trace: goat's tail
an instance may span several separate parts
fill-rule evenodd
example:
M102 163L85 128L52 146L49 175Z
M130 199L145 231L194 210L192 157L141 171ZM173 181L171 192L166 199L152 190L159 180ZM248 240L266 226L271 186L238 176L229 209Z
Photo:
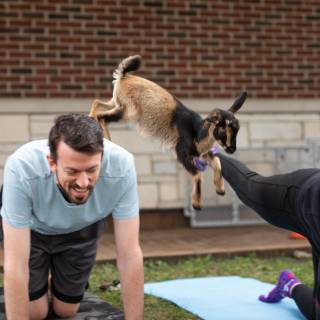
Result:
M141 56L139 55L133 55L135 56L130 56L123 60L121 62L115 71L114 70L113 77L116 81L117 80L123 77L126 73L138 70L140 66L141 62Z

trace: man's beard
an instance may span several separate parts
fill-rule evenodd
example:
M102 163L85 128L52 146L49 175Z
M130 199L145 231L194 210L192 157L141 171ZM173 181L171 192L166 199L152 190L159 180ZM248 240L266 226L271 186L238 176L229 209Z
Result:
M59 189L66 201L70 202L68 203L80 204L84 204L89 198L93 190L93 186L91 185L90 184L87 188L89 192L89 193L85 198L81 197L72 197L65 189L60 182L59 177L58 179L58 175L56 172L56 177L57 185ZM76 183L73 183L69 185L70 190L71 189L75 187L77 187L81 189Z

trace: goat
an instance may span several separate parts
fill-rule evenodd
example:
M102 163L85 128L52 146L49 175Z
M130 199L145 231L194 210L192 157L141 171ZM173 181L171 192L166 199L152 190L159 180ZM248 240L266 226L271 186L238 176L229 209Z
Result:
M140 132L159 139L163 143L175 149L178 160L192 177L193 184L192 197L192 205L194 209L201 210L201 187L202 173L196 162L197 159L202 158L212 167L214 174L214 182L217 194L224 195L225 191L224 184L221 173L221 166L219 158L210 150L215 142L222 146L227 153L232 153L236 151L236 136L239 129L239 122L234 115L240 108L246 99L246 92L242 93L228 110L215 109L203 119L198 113L188 108L166 90L155 83L144 78L127 73L138 70L142 59L138 54L124 59L113 73L114 81L113 98L107 102L96 100L92 103L91 110L89 115L95 118L102 126L106 137L110 138L107 123L121 120L128 121L135 121Z

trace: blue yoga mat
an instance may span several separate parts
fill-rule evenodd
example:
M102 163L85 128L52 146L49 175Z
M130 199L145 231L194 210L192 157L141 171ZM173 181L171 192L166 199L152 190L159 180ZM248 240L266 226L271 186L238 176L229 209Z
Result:
M281 320L306 320L300 312L292 299L286 298L279 303L271 304L263 303L258 300L258 295L268 293L274 286L251 278L243 278L236 276L228 277L213 277L175 280L155 283L146 283L144 289L145 293L170 301L205 320Z

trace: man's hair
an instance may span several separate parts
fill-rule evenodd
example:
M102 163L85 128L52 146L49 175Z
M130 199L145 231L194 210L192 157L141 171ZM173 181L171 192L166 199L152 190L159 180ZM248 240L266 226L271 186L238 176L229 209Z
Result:
M59 142L63 141L70 147L76 151L89 154L103 153L103 133L99 124L92 118L86 115L80 114L67 114L56 117L54 124L49 133L49 144L50 154L53 160L57 162L57 149Z

